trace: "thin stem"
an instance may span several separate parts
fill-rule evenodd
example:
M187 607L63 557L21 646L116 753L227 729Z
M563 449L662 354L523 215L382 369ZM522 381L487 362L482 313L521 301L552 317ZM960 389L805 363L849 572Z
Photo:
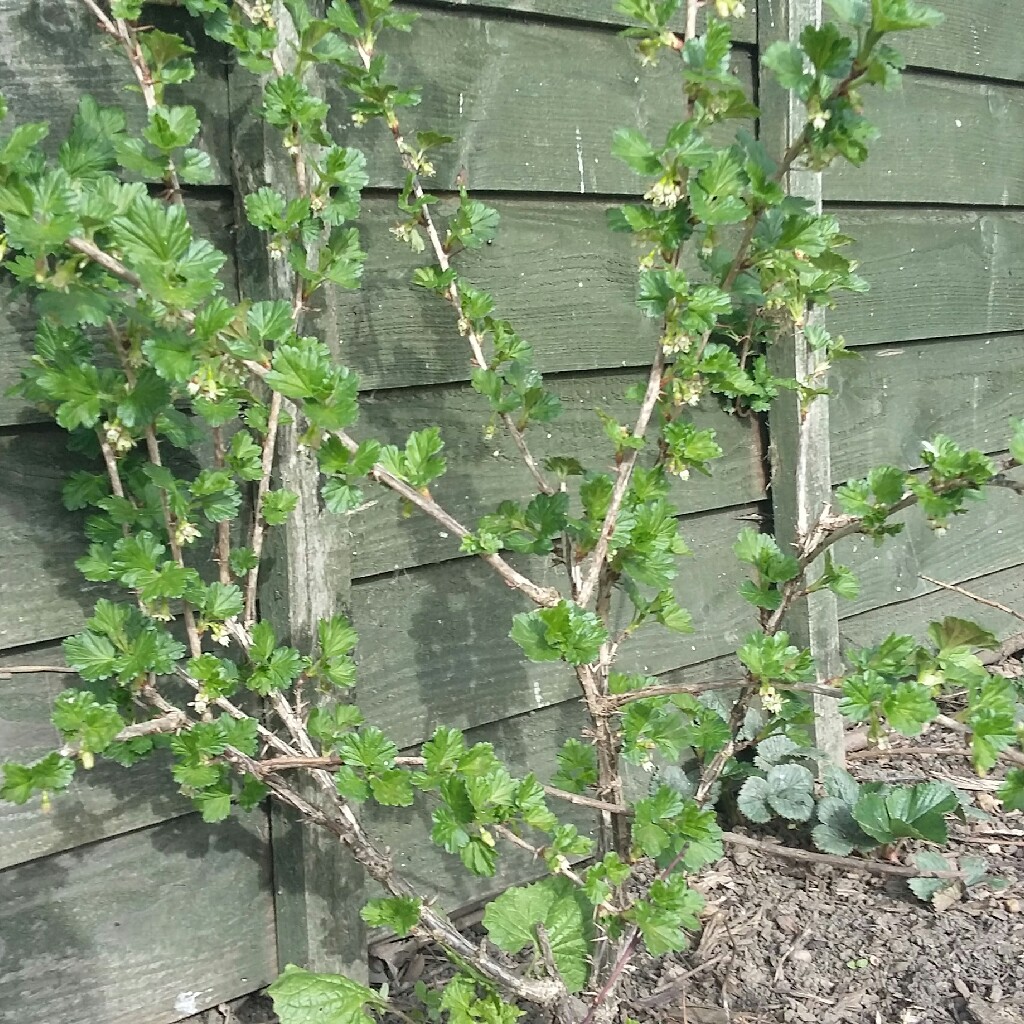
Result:
M502 413L501 420L531 475L542 492L549 495L556 493L557 488L549 482L530 451L524 432L518 426L510 413ZM483 347L483 340L465 314L457 282L452 282L448 287L445 296L459 317L460 325L464 325L474 364L481 369L488 367ZM419 212L436 260L443 273L450 268L450 258L427 204L422 204ZM413 194L421 201L425 194L418 171L409 157L399 121L392 117L389 126L404 165L411 176ZM361 43L357 43L356 47L365 68L369 69L373 54Z
M705 692L743 687L747 681L740 679L688 684L666 684L621 694L610 695L606 699L609 704L617 708L634 701L667 696L683 694L695 695ZM780 683L776 688L781 690L807 693L836 698L844 696L841 689L822 685L808 684Z
M224 585L231 585L230 556L231 543L230 528L230 521L226 519L216 523L216 548L215 559L218 565L220 583ZM212 430L214 465L219 470L224 470L226 466L226 451L223 432L221 427L215 426Z
M953 870L927 870L870 860L836 856L782 846L774 843L761 841L740 834L726 832L722 834L723 841L729 845L740 846L785 859L809 863L821 864L878 875L891 875L907 878L932 878L948 880L963 880L966 876L964 872Z
M952 584L935 579L923 574L919 574L919 578L946 590L956 593L982 605L995 609L1024 622L1024 614L1009 607L997 601L983 597L958 585Z
M591 566L581 586L578 602L581 607L586 607L592 598L599 581L603 565L607 557L612 536L631 481L632 474L640 454L638 449L630 447L624 455L619 466L608 509L593 553ZM665 358L663 346L659 343L650 371L643 401L632 434L634 438L642 439L645 435L661 392Z
M45 674L50 673L74 675L78 675L78 670L64 666L30 665L24 665L20 666L10 666L0 667L0 678L7 678L13 675L22 674Z
M267 430L263 446L260 478L254 508L250 546L256 563L247 575L243 622L246 629L250 628L255 621L259 568L265 536L265 521L263 517L264 502L270 487L283 397L275 390L271 395L268 413ZM250 369L259 365L246 363Z
M94 0L82 0L83 5L95 16L102 30L118 42L125 54L140 88L147 110L151 113L159 104L153 79L134 28L124 18L110 18ZM176 167L168 156L163 180L166 187L166 198L172 203L179 205L183 204L182 190Z

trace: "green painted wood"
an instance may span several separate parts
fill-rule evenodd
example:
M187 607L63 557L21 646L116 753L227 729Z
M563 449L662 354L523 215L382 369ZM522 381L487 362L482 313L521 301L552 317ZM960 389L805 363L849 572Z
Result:
M617 26L630 24L616 8L615 0L417 0L417 6L478 10L492 9L517 15L521 14L538 17L549 17ZM734 37L739 41L754 42L756 30L756 12L751 8L746 17L734 21ZM681 12L670 22L674 28L681 29L685 23L685 16ZM705 21L705 14L701 11L701 22ZM423 16L430 17L429 11L425 11Z
M54 800L51 810L44 813L36 800L20 806L0 801L0 869L148 826L192 811L191 803L177 793L166 758L154 756L129 769L99 759L93 771L79 771L70 789ZM63 652L58 644L0 653L0 759L28 763L54 750L60 744L59 735L49 722L53 701L64 690L74 685L77 677L58 673L2 676L4 669L20 665L64 665Z
M537 489L515 448L500 428L491 440L482 433L488 416L486 401L468 386L444 386L411 392L407 389L377 393L364 403L358 433L401 445L410 432L431 423L441 426L449 470L431 489L436 499L460 521L473 528L478 518L506 499L527 500ZM353 575L358 578L454 557L459 543L444 533L433 520L419 514L404 515L399 501L386 490L370 487L365 494L373 506L351 517ZM599 408L625 422L635 411L622 400L626 387L640 379L639 373L614 372L552 379L549 386L563 400L563 416L532 431L527 435L533 453L539 460L558 453L572 456L596 468L610 468L609 452L602 452L603 429L593 410ZM675 483L672 497L686 513L757 501L765 492L764 463L760 433L753 423L728 415L717 409L696 411L694 420L703 427L715 427L725 456L716 463L714 477Z
M357 701L367 718L385 727L401 746L419 742L440 724L467 729L572 698L576 688L575 676L563 665L529 663L508 636L513 615L529 608L479 561L463 557L452 562L354 583L352 600L353 622L360 635ZM696 633L681 637L658 627L641 631L620 651L623 670L657 674L730 653L754 624L750 608L736 593L744 573L729 550L751 509L740 509L684 518L680 531L695 554L684 562L675 591L695 620ZM559 586L562 575L538 559L519 562L552 585Z
M21 379L21 371L29 365L32 355L36 320L33 314L28 293L14 290L11 280L5 275L0 275L0 426L48 421L46 415L19 399L7 395L7 390ZM230 256L219 276L226 296L233 300L237 299L237 287L233 255L234 243L233 238L234 218L231 195L212 191L201 198L193 196L188 197L189 217L197 235L206 239Z
M907 73L901 91L890 93L864 91L866 112L882 134L872 145L869 161L860 169L841 162L825 175L825 200L832 201L943 203L1004 206L1024 204L1024 89L1019 85L988 83L920 73Z
M930 0L930 5L945 14L945 22L936 30L906 33L896 37L896 46L911 65L945 70L989 78L1024 81L1024 51L1020 44L1020 7L1016 0Z
M828 318L830 330L844 334L851 346L1024 329L1024 297L1020 285L1024 254L1024 216L1020 212L883 209L836 210L845 231L856 240L850 253L862 262L861 272L871 286L869 295L843 297ZM897 167L903 168L912 162L903 157Z
M1016 618L957 594L934 588L929 592L908 601L899 602L844 619L840 629L846 646L868 646L877 643L891 632L906 633L925 640L929 623L953 615L980 623L1001 638L1019 633L1020 623ZM1024 566L1018 565L1010 569L962 581L964 587L977 595L1015 609L1024 608Z
M56 428L0 437L0 520L4 525L0 537L0 649L64 637L81 627L104 588L84 580L74 568L73 561L87 550L82 531L85 517L64 510L60 496L62 484L72 470L83 466L82 458L66 451L66 437Z
M267 534L259 591L259 617L273 625L281 641L313 654L319 621L347 612L351 567L347 521L330 515L321 502L316 454L299 441L305 427L297 410L285 401L274 466L275 484L298 495L298 505L284 526ZM312 829L289 808L274 803L271 812L271 847L275 885L275 922L278 960L318 972L343 974L364 981L366 977L366 942L361 920L353 911L363 900L364 873L329 832ZM242 294L290 302L295 294L296 276L284 261L270 260L264 236L249 226L241 198L266 185L292 199L299 191L292 162L282 147L279 132L268 127L261 114L267 78L257 79L238 67L231 75L232 150L239 232L236 257ZM337 348L339 319L333 305L335 289L317 295L316 307L297 326ZM296 30L285 4L275 4L272 12L281 29L276 61L289 67ZM313 779L305 776L296 783L307 799L318 802L318 791ZM308 692L303 699L311 708L330 701L328 694ZM314 3L310 9L320 14L326 5Z
M588 200L552 201L526 197L494 201L502 220L495 244L458 256L456 263L469 281L494 293L498 314L509 319L534 349L539 367L546 373L640 364L650 357L657 339L656 326L635 307L639 251L628 236L610 232L606 223L607 204ZM360 229L368 257L361 290L338 295L344 359L358 372L364 388L381 388L469 379L469 346L458 334L452 312L443 301L410 285L412 269L427 262L393 240L387 231L397 218L392 200L376 199L366 201Z
M952 521L946 536L940 536L928 528L919 512L908 510L900 515L900 520L908 523L904 533L879 546L863 536L840 541L835 550L837 561L850 566L860 579L861 591L856 601L839 603L840 616L844 618L875 608L885 607L935 590L935 586L918 578L922 573L944 582L954 583L1000 571L1021 564L1024 547L1024 518L1019 497L1007 489L990 488L968 514Z
M125 107L130 127L139 128L146 122L144 102L138 92L126 92L124 87L135 80L124 54L111 48L82 3L59 0L0 0L0 90L6 97L14 123L36 120L52 121L52 133L43 148L55 153L82 95L92 95L100 104ZM229 182L228 109L225 49L210 43L199 24L181 10L169 8L147 8L146 23L182 34L195 50L196 75L192 82L168 90L168 102L194 105L204 126L196 144L211 155L216 183Z
M392 37L387 49L391 80L423 92L422 105L402 115L403 129L431 129L452 136L456 141L439 154L433 189L453 189L459 170L465 168L469 189L615 194L640 192L648 185L609 153L612 135L620 127L649 128L655 138L683 116L678 70L668 58L654 68L642 68L628 41L605 29L439 11L421 19L412 33ZM361 129L351 124L342 101L332 95L332 131L348 144L367 149L372 184L399 187L406 178L387 127L376 122ZM735 53L736 71L750 82L750 53L741 49Z
M919 467L921 442L944 432L964 445L995 453L1007 449L1010 419L1021 412L1021 354L1024 349L1024 333L901 344L860 350L860 359L842 361L832 370L832 456L836 481L862 476L875 465L890 464L909 469Z
M826 396L817 397L807 408L797 393L783 391L770 407L768 421L774 535L784 550L793 550L809 534L831 494L832 476L830 453L830 406ZM784 624L794 643L809 650L814 660L816 682L823 683L841 672L836 596L826 588L810 595L787 611ZM769 75L759 82L760 138L773 158L779 162L806 130L807 106ZM822 13L820 0L768 0L760 9L758 45L762 53L774 45L798 45L804 32L820 24ZM808 343L803 324L788 326L770 348L768 359L775 375L802 381L813 380L822 367L822 356ZM836 699L817 694L813 696L815 746L834 762L844 763L843 724ZM804 197L819 214L822 209L822 174L794 166L783 180L788 193ZM825 326L825 313L821 308L807 310L807 328Z
M257 814L211 827L194 814L96 844L0 872L0 1007L21 1024L165 1024L268 984L277 974L264 817Z

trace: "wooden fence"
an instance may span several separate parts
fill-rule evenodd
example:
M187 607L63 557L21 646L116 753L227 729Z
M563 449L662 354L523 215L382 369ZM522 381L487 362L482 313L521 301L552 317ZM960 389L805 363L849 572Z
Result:
M870 99L883 134L866 168L828 173L822 196L852 233L873 289L868 298L844 303L828 322L864 356L837 368L827 442L834 485L883 461L915 467L921 440L941 431L992 453L1003 448L1024 375L1024 28L1017 0L931 0L948 15L944 28L905 39L911 69L902 92ZM641 185L608 151L613 129L631 124L658 132L677 116L669 66L642 71L617 29L613 0L423 0L417 28L389 44L397 77L425 88L414 122L458 139L438 168L437 190L452 189L460 168L502 213L500 241L466 258L469 276L495 291L502 310L531 342L568 411L539 449L588 453L594 404L613 409L655 339L635 306L635 260L627 240L605 230L605 208ZM0 1005L22 1024L162 1024L270 982L284 957L315 959L352 924L355 880L317 871L319 853L262 812L207 827L176 792L162 764L99 767L47 812L0 803ZM515 767L551 772L558 743L578 721L574 680L556 666L527 664L506 634L518 601L426 519L403 520L391 497L378 495L378 505L354 520L333 585L361 633L359 704L403 745L413 746L441 722L494 742ZM335 329L367 392L364 421L379 436L398 438L423 423L441 424L451 462L436 496L464 520L530 483L506 444L483 440L466 357L444 306L408 287L411 259L386 236L401 170L384 131L338 127L343 137L368 151L372 182L361 229L369 257L363 289L338 298ZM73 463L61 432L19 400L0 397L0 667L60 661L60 639L80 628L98 592L72 568L83 547L80 518L62 511L59 486ZM682 586L698 632L681 640L654 632L632 646L631 665L653 674L716 672L749 626L750 610L736 594L742 575L729 550L745 519L793 497L791 479L768 481L769 445L784 446L786 434L705 410L726 451L712 483L680 488L685 534L696 554ZM931 616L968 611L1005 633L1010 622L919 579L921 572L1023 607L1024 518L998 493L942 540L914 520L904 537L879 549L855 539L841 553L863 581L861 597L839 609L842 639L866 643L893 629L920 631ZM0 85L16 120L51 118L57 138L82 93L121 103L126 71L71 0L0 0ZM232 163L246 74L203 43L197 80L183 92L201 113L217 179L189 203L200 229L225 251L235 251ZM48 706L67 678L19 675L0 679L0 759L29 759L53 748ZM449 907L481 895L424 840L423 812L397 810L374 819L413 879L436 887ZM739 28L738 70L754 80L758 50L817 0L761 0ZM32 349L28 307L0 280L0 393L16 380ZM774 106L766 106L761 134L781 131ZM181 12L157 8L154 20L188 26ZM227 268L224 287L232 294L237 267ZM499 884L526 868L514 859Z

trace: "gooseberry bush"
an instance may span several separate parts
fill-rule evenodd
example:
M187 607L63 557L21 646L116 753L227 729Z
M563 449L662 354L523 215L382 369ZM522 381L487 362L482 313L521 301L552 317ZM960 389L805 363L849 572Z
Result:
M146 25L139 0L82 0L100 32L131 66L146 116L134 132L124 111L84 97L61 145L44 156L48 124L18 124L0 142L3 269L37 300L36 352L17 393L52 413L83 462L63 488L66 508L87 511L88 552L76 564L86 580L111 585L82 631L63 645L81 683L59 696L52 716L64 745L35 763L4 765L3 798L48 801L100 756L129 766L157 750L170 751L174 779L210 823L273 798L337 838L385 894L362 908L366 923L436 943L452 958L455 976L438 992L422 988L417 1020L512 1022L529 1009L567 1024L618 1019L620 979L641 947L654 956L685 948L704 906L694 879L722 855L724 794L752 821L804 821L823 850L843 856L912 838L940 843L959 801L947 786L861 787L810 745L813 695L839 697L841 712L881 743L890 730L914 736L939 715L937 697L954 690L965 700L959 719L983 773L1017 740L1017 691L978 658L996 638L959 618L935 624L926 645L902 635L848 655L844 675L828 679L784 628L796 605L822 589L855 597L858 581L830 550L842 537L898 534L912 506L939 530L1024 460L1021 427L1001 464L941 436L924 445L921 472L884 466L847 485L791 547L748 527L733 549L749 570L750 632L736 652L736 679L671 684L616 668L641 627L689 633L683 539L672 489L711 473L721 452L713 430L694 425L691 408L718 402L738 415L761 415L788 392L808 416L845 344L807 315L844 291L865 291L836 218L787 191L790 171L865 161L875 130L863 112L863 90L897 86L902 62L889 36L939 24L940 15L912 0L828 0L834 20L766 49L763 65L804 107L807 119L784 152L771 153L745 128L759 113L731 68L731 20L745 13L737 0L719 0L699 33L695 0L620 0L642 62L674 61L679 85L679 118L661 138L623 127L610 142L615 155L650 182L643 199L610 211L609 226L637 242L639 307L660 329L647 372L624 397L636 410L629 424L597 411L589 465L569 454L538 460L530 448L534 427L556 434L560 405L496 297L466 279L459 256L497 239L499 214L461 187L448 215L425 187L446 136L414 123L418 92L390 80L383 49L391 33L415 30L414 16L384 0L333 1L314 10L305 0L181 0L199 26L253 76L258 111L275 146L266 181L243 194L248 230L261 233L269 268L264 289L230 302L216 276L229 258L191 230L188 187L211 179L196 109L174 102L174 88L193 77L192 51L181 36ZM341 612L320 619L312 646L301 650L260 609L267 534L310 512L274 471L296 448L311 454L320 502L339 517L361 515L373 488L396 492L406 513L428 516L523 599L509 633L530 662L559 662L577 679L586 728L565 739L554 780L513 776L494 748L442 726L415 752L401 752L379 723L367 723L352 699L359 637ZM484 432L505 432L528 468L535 493L510 497L466 526L437 503L431 489L447 468L441 431L427 422L397 446L359 432L360 382L316 332L318 304L335 289L358 289L364 260L357 223L367 175L364 153L334 139L328 125L383 121L406 170L392 234L421 258L409 284L450 309L453 340L464 344ZM477 876L492 876L505 848L531 851L544 877L507 890L486 906L482 945L461 934L430 893L415 890L359 818L359 805L409 806L423 800L432 810L431 840ZM282 1022L367 1021L388 1010L387 992L290 964L271 990ZM777 376L771 351L797 336L814 352L814 373L806 378ZM560 567L559 588L526 575L520 554ZM1024 772L1014 768L1000 793L1007 807L1024 806ZM595 812L593 837L558 816L567 803ZM650 785L635 799L623 783L627 762L647 769ZM739 122L731 144L710 142L709 130ZM925 864L921 879L936 889L950 873Z

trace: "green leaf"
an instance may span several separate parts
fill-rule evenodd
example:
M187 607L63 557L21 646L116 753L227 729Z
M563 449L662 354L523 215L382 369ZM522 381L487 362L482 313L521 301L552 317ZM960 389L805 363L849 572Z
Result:
M802 765L794 764L774 765L767 773L766 782L766 797L773 809L786 819L794 821L808 821L814 809L813 787L814 777L811 771Z
M531 660L541 662L563 659L572 665L584 664L594 661L599 655L601 646L609 637L602 622L595 614L567 601L561 601L557 606L515 615L510 635Z
M795 44L779 40L771 44L766 50L762 59L763 65L774 74L782 88L799 93L802 88L814 79L808 72L805 67L805 53Z
M939 891L952 885L953 881L927 877L919 877L908 880L908 885L918 898L927 902ZM915 867L923 871L951 871L951 865L942 855L933 851L923 850L914 854L912 858Z
M384 1006L381 997L371 989L340 975L315 973L304 970L289 963L268 990L273 1002L274 1010L281 1024L373 1024L373 1020L366 1010L368 1006L378 1010Z
M299 496L294 492L283 489L270 491L265 494L261 510L264 519L269 526L279 526L285 523L298 504Z
M489 904L484 913L483 923L491 940L502 950L514 954L527 947L534 949L540 955L535 926L543 925L549 939L556 966L569 991L573 993L583 990L588 976L588 959L591 934L590 919L592 910L572 883L564 877L551 877L529 886L511 888Z
M689 943L686 931L697 932L701 926L699 916L705 905L704 898L696 891L687 886L685 878L677 874L666 880L658 879L652 883L648 899L637 901L632 914L651 956L659 956L686 948Z
M924 727L934 719L938 713L938 708L932 698L932 691L930 687L916 683L907 682L895 684L882 700L882 710L891 727L898 732L907 736L918 736Z
M74 761L53 752L31 765L25 765L9 762L3 765L3 783L0 787L0 798L21 805L25 803L37 792L42 793L45 801L47 794L67 789L74 775L75 768Z
M569 738L557 753L558 771L552 779L553 786L575 793L583 793L588 788L596 784L598 779L596 752L593 745L584 743L577 739Z
M1007 773L1006 779L997 794L998 799L1002 801L1005 811L1024 810L1024 769L1014 768Z
M372 927L387 927L402 937L409 934L419 921L422 903L418 898L406 896L383 898L370 900L360 913L363 920Z
M751 821L762 824L770 822L773 816L773 811L768 802L768 785L766 780L760 776L753 775L748 777L742 786L737 797L737 805L740 811Z
M948 615L941 623L933 623L929 626L928 633L940 653L960 646L993 650L998 648L999 644L993 633L973 622Z
M896 788L888 793L870 792L862 795L853 809L853 814L860 827L881 844L891 843L900 838L917 838L944 845L948 837L945 816L959 808L959 802L954 790L940 783L928 782L909 787Z
M624 128L617 130L613 136L612 153L639 174L648 175L660 173L662 167L657 152L645 136L636 129Z

